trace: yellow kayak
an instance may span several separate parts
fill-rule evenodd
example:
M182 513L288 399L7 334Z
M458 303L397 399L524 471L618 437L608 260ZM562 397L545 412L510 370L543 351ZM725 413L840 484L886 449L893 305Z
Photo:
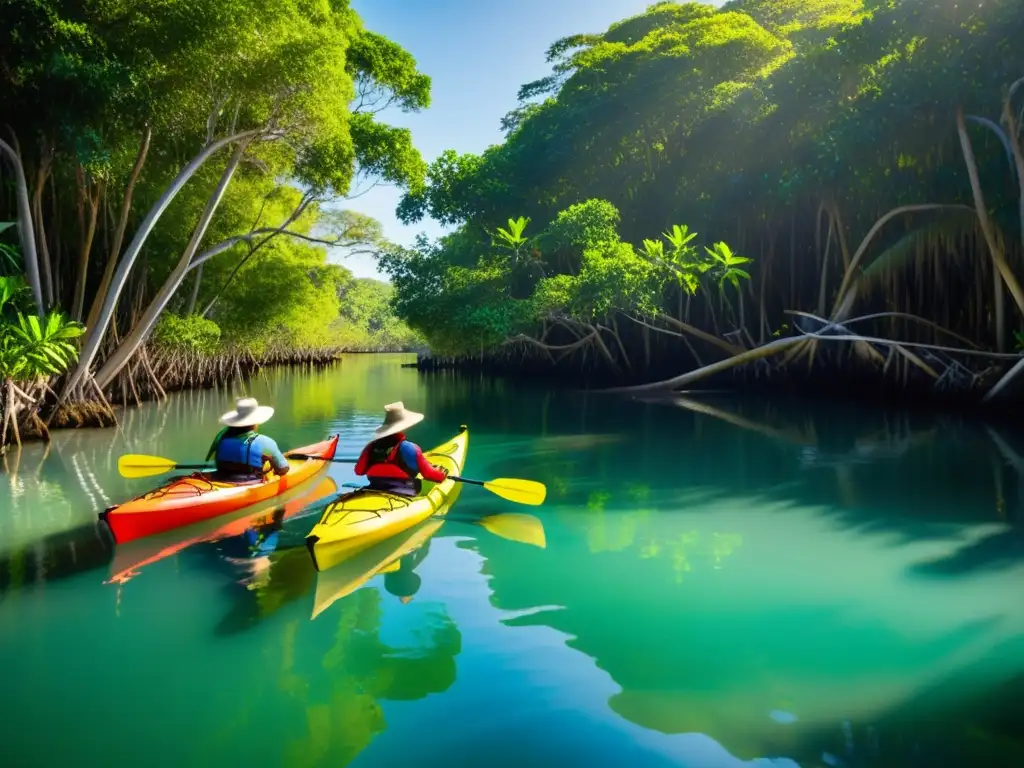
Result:
M333 565L330 570L322 571L318 574L311 620L315 618L338 600L354 592L375 577L398 569L402 558L418 549L431 538L444 523L443 519L432 517L419 525L375 545Z
M419 496L409 497L375 490L361 489L340 498L326 508L320 520L307 537L306 543L316 569L323 571L364 549L393 536L436 514L444 514L457 484L455 480L447 479L440 483L422 480L422 492ZM460 475L467 455L469 437L467 427L462 427L457 435L449 441L423 454L435 466L443 467L452 475Z

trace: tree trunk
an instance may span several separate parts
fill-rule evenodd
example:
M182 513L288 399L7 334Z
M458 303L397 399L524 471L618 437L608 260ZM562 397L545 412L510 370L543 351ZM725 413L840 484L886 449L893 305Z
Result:
M210 157L225 146L241 141L249 142L259 134L257 129L223 138L206 146L179 174L159 199L154 203L140 226L117 268L110 287L103 298L103 303L95 325L90 329L78 364L64 385L64 392L70 392L82 381L94 362L104 336L113 316L116 304L123 290L133 265L156 222L184 185ZM118 371L123 363L117 366Z
M14 170L15 192L17 207L19 239L28 282L40 317L45 313L46 307L42 291L30 201L24 169L19 152L0 138L0 153L5 153Z
M997 272L1002 278L1018 306L1018 310L1024 313L1024 292L1006 261L996 239L994 227L985 206L985 202L972 145L966 129L965 117L962 107L958 107L956 119L958 132L966 166L969 174L976 212L992 259ZM996 329L997 351L1005 351L1005 319L1003 315L1003 303L1000 299L1002 293L1001 288L996 293Z
M1006 131L1018 181L1019 211L1022 239L1024 239L1024 154L1019 137L1018 122L1014 114L1012 101L1016 90L1024 84L1024 78L1014 83L1010 89L1004 102L1003 121L1006 126Z
M857 276L861 261L868 247L875 236L885 224L898 215L905 213L919 212L943 209L959 209L972 210L967 206L952 204L917 204L900 206L891 210L876 222L861 243L853 257L845 273L839 289L833 309L831 319L836 322L841 322L848 318L857 294L859 280Z
M81 321L84 308L85 296L87 284L89 259L96 231L100 200L103 190L103 181L92 182L90 191L90 181L86 176L85 181L86 198L89 206L88 217L80 246L72 311L72 320Z
M90 309L86 323L87 328L92 328L98 319L103 299L109 288L117 262L129 218L134 190L147 156L152 132L150 126L145 127L136 160L124 193L119 220L113 241L110 247L107 261L98 291L95 295Z
M35 230L41 275L41 285L44 297L48 306L54 306L54 285L44 222L42 199L46 185L51 173L54 153L52 145L47 144L41 155L40 164L36 177L36 184L31 201L34 218Z
M201 263L195 271L195 277L185 311L185 317L194 314L202 279L203 267Z
M162 312L180 285L232 178L252 139L242 139L238 143L228 163L216 188L205 206L198 223L177 265L135 326L104 364L95 377L100 388L106 387L145 341Z

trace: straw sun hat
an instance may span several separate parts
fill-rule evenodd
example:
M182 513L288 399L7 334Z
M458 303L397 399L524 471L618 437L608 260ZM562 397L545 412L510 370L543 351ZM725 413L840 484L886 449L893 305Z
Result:
M222 415L218 421L230 427L242 427L262 424L269 420L274 414L274 408L269 406L260 406L255 398L241 398L236 401L236 408Z
M374 439L380 439L403 431L421 422L424 418L423 414L407 410L402 402L385 405L385 416L381 426L374 431Z

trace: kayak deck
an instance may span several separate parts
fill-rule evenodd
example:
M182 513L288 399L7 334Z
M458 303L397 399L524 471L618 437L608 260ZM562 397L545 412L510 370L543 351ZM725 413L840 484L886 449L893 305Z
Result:
M217 480L213 474L197 472L187 476L173 478L163 485L123 504L110 507L100 514L100 519L106 522L118 544L161 533L222 515L279 495L305 481L327 466L327 460L334 457L339 435L328 440L288 451L321 457L317 459L288 459L291 468L287 474L282 476L270 473L262 481L235 483Z
M315 567L319 570L326 570L357 552L405 530L442 511L457 485L456 481L448 478L439 484L424 480L421 494L411 497L370 489L361 489L343 496L326 508L320 520L307 537L306 543ZM469 435L467 427L462 427L457 435L447 442L423 453L429 462L447 470L450 475L460 475L468 452Z

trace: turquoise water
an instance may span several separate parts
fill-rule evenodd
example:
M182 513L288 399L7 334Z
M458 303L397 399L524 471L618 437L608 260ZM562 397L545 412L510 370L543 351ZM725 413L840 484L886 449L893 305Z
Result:
M288 447L341 432L343 455L352 455L379 420L380 406L397 399L429 416L411 435L427 448L451 436L462 422L471 428L467 477L521 476L545 481L550 494L543 508L514 507L477 488L465 488L444 523L386 574L373 571L389 557L388 546L317 575L301 544L329 490L355 480L348 466L336 465L288 502L280 548L267 558L247 559L237 534L205 542L231 519L112 550L91 524L99 510L156 484L117 477L116 458L129 450L197 461L239 389L184 394L125 413L121 430L62 432L48 451L32 445L0 475L0 657L5 705L0 724L0 766L324 765L767 766L975 766L1024 764L1024 538L1021 534L1024 440L1007 431L841 407L793 407L724 398L661 404L536 390L505 382L418 375L398 356L352 356L327 372L272 371L244 389L279 409L265 430ZM535 516L532 538L500 517L479 525L484 516L525 512Z

